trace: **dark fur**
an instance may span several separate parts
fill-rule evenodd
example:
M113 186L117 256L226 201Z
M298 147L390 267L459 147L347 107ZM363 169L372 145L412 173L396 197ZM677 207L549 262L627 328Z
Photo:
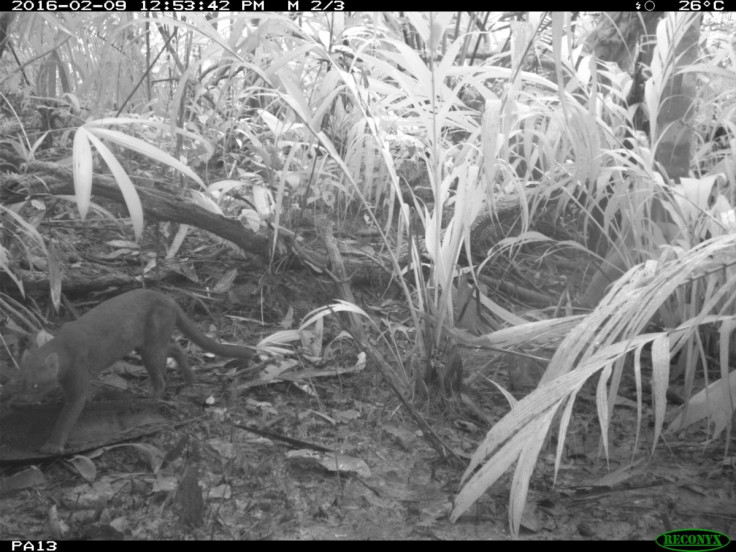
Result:
M166 383L165 379L166 357L174 357L186 382L191 383L193 376L184 352L179 345L170 342L173 331L177 328L201 348L222 356L249 360L254 354L245 347L221 344L204 335L171 298L155 291L140 289L125 293L101 303L78 319L63 326L56 337L22 359L18 385L18 394L36 397L45 394L59 383L65 393L65 403L49 439L41 448L41 452L60 453L88 398L90 383L96 375L134 349L139 352L152 383L152 397L159 398L163 395Z

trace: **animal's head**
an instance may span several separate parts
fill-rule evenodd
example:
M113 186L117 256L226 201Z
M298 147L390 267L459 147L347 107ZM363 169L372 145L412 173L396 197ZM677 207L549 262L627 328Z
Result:
M25 353L21 361L20 367L14 383L11 387L16 399L37 400L43 397L57 386L60 363L59 356L56 352L48 352L42 347Z

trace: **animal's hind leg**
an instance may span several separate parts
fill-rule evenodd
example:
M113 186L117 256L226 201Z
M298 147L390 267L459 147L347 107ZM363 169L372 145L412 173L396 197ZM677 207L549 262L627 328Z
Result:
M154 308L150 311L146 322L145 335L145 342L139 349L145 367L151 379L153 398L161 398L166 386L165 372L166 368L166 361L169 351L169 343L176 321L176 312L162 305Z
M187 359L186 354L178 344L174 343L170 343L168 347L168 356L174 358L181 373L187 384L191 384L193 381L193 374Z
M162 397L166 386L165 370L166 368L167 348L155 346L147 347L145 346L139 349L145 367L151 379L152 391L152 397L157 399Z

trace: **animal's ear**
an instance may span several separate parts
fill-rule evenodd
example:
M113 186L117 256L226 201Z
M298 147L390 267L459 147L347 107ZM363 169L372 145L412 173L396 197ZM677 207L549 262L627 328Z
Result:
M58 378L60 363L59 355L55 352L47 354L43 359L41 367L39 367L39 373L43 373L43 379L48 380L54 380Z
M40 348L52 339L54 338L50 333L42 329L38 333L35 337L32 349Z
M53 372L54 374L58 373L59 367L59 354L54 352L49 354L45 359L44 363L45 363L46 368Z
M25 340L26 349L21 358L22 361L26 359L27 356L40 348L45 342L49 340L49 334L43 330L36 332L29 332L26 337Z

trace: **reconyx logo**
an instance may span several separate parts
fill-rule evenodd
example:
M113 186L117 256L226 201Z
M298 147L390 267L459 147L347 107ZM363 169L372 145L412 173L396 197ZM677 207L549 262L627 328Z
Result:
M713 551L727 546L731 539L726 535L716 531L700 529L681 529L660 534L654 541L663 548L673 551L685 551L689 552L700 551Z

